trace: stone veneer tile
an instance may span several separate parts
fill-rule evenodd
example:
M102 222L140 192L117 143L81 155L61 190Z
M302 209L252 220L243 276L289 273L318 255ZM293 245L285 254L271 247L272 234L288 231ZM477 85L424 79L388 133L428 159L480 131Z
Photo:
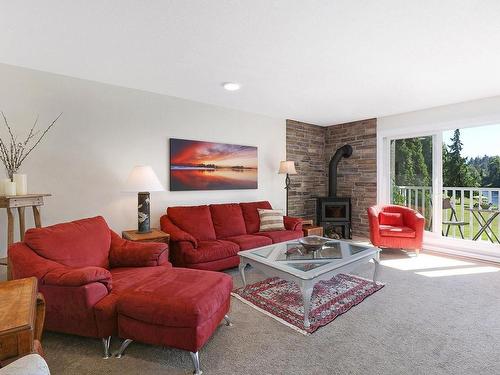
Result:
M291 176L291 188L289 198L289 215L312 219L316 219L316 197L328 195L328 162L338 148L349 143L353 148L353 153L350 158L341 160L338 166L338 196L350 196L352 200L352 226L353 236L368 236L368 223L366 215L366 208L376 203L376 119L358 121L325 127L289 120L286 125L287 159L295 161L298 175Z

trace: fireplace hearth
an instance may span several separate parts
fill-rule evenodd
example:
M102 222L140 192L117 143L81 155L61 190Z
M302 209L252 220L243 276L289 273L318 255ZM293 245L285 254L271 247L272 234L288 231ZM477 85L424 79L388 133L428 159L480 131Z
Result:
M329 197L318 197L316 210L317 220L317 224L324 228L325 236L336 239L344 238L349 239L352 237L351 232L351 197L337 197L337 167L339 162L343 157L347 158L352 155L352 147L349 145L345 145L338 149L331 159L329 165Z

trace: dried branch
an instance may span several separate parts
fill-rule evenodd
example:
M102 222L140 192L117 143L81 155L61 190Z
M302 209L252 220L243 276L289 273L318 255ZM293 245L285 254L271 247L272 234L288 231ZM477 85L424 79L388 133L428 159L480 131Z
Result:
M4 121L4 124L8 131L10 140L8 147L6 142L0 137L0 160L4 165L10 179L12 180L13 176L21 166L23 162L26 158L38 145L51 128L53 127L62 114L61 112L40 135L40 131L36 131L36 125L37 127L39 117L37 116L25 140L21 142L17 142L17 139L10 126L4 113L0 111L1 114ZM30 147L30 142L37 138L37 139Z

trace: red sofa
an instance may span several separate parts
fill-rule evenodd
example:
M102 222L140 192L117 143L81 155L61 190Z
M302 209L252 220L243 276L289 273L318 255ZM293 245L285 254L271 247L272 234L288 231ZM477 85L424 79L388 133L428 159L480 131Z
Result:
M216 204L209 205L169 207L166 215L162 216L160 220L162 230L170 234L170 259L175 266L218 271L238 266L239 262L238 251L245 250L303 237L302 226L302 220L297 218L284 217L285 231L259 232L260 222L258 209L272 209L270 203L266 201L259 202Z
M382 206L375 206L368 208L368 214L370 233L370 240L374 246L385 248L394 248L414 250L418 253L422 247L423 235L425 224L425 218L416 211L407 207L395 205L386 205Z
M8 253L12 267L12 274L15 279L34 276L39 280L39 289L46 299L46 313L45 328L48 330L103 339L105 358L109 356L110 337L116 335L125 339L134 340L187 350L192 353L195 368L199 373L198 351L208 339L229 310L230 296L233 285L231 277L223 273L188 269L173 268L168 261L168 245L161 243L138 243L124 240L110 230L102 216L27 231L23 241L9 246Z

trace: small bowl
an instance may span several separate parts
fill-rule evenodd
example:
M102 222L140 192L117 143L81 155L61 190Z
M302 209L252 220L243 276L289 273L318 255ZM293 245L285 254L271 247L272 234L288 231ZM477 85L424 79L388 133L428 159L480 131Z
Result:
M482 203L481 206L482 209L489 209L491 208L491 204L487 203Z
M313 252L319 250L330 240L318 237L303 237L305 238L300 238L298 241L304 248L307 252Z

